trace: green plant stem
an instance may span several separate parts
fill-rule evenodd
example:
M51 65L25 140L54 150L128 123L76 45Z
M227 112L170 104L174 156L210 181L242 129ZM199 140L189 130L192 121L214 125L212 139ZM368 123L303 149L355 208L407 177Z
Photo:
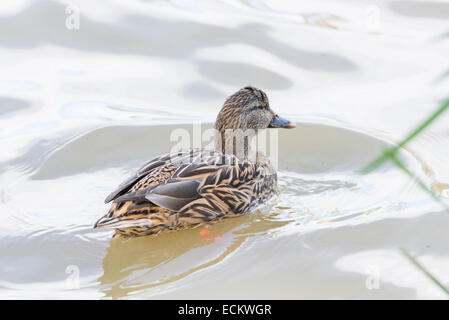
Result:
M400 250L409 261L410 261L421 271L432 281L439 287L449 296L449 289L445 286L428 271L405 249L401 248Z
M437 118L444 112L449 108L449 97L443 103L436 111L419 126L413 131L403 140L397 145L383 152L383 154L369 164L361 170L362 174L371 172L376 168L380 166L386 159L390 158L396 154L398 150L406 145L410 141L423 131L426 128Z
M415 181L423 190L429 194L432 198L438 202L444 207L447 212L449 212L449 206L439 197L426 186L425 183L414 174L395 156L391 156L390 160L391 159L395 165L399 168Z

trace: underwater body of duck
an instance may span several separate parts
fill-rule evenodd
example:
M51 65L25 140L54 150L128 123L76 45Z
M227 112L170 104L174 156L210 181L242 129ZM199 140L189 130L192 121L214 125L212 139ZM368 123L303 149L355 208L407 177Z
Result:
M157 157L146 164L134 175L123 183L105 199L105 203L113 201L113 205L107 214L95 223L95 227L112 227L116 229L115 236L131 237L135 236L158 235L162 232L196 227L225 218L248 213L268 200L278 192L276 171L267 156L260 152L250 149L253 144L250 140L256 138L258 131L270 128L295 128L293 123L278 116L270 107L268 97L262 90L249 86L241 89L227 98L216 120L215 127L218 131L214 151L205 149L173 152Z

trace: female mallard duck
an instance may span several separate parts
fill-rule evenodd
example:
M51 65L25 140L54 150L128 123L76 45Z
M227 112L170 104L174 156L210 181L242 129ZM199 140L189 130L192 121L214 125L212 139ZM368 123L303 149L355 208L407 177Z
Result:
M265 202L277 192L277 175L269 160L258 152L254 158L250 157L248 140L244 140L241 152L236 144L237 138L236 132L250 132L245 138L251 137L259 130L269 128L295 128L294 124L287 120L281 118L271 110L267 96L263 91L252 87L245 87L227 98L216 120L215 127L222 139L216 139L216 151L200 149L170 153L157 157L146 164L134 175L124 182L106 198L105 203L114 200L108 213L97 221L94 227L111 227L116 229L114 235L127 237L151 235L157 235L164 231L192 228L202 224L250 212Z

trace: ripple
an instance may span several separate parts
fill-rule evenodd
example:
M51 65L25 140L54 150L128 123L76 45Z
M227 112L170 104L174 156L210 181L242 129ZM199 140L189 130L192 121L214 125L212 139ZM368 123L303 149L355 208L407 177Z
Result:
M6 97L0 97L0 117L5 115L22 111L26 109L31 108L32 105L33 104L25 100L21 99Z
M7 283L13 288L27 283L52 282L58 281L63 284L61 290L65 290L64 281L67 277L66 270L67 266L74 265L80 269L83 283L88 277L92 281L92 275L101 274L101 268L95 267L102 258L105 245L100 233L94 234L91 226L68 225L64 227L40 226L34 224L27 229L22 229L19 234L1 235L0 249L2 253L0 257L0 282Z
M36 91L41 89L41 85L38 83L32 81L22 80L0 80L0 91L11 92L19 92Z
M77 101L61 105L60 114L65 117L72 118L88 118L114 120L141 120L147 121L169 120L188 119L192 117L186 115L176 114L164 111L162 107L160 109L148 108L143 108L121 105L100 101Z
M244 63L211 61L200 61L198 64L199 71L206 77L222 83L238 87L242 87L250 83L257 87L259 87L276 90L287 89L293 85L292 81L282 75L259 66L252 65Z
M295 13L276 10L265 5L265 3L259 0L244 1L240 0L221 0L226 3L226 4L248 12L262 16L266 18L277 19L284 21L288 21L296 23L329 28L336 29L336 26L330 21L341 21L345 19L329 13L314 13L316 14L308 13Z
M390 9L397 13L408 16L413 17L425 18L442 19L449 19L449 4L445 2L439 1L389 1L388 5Z

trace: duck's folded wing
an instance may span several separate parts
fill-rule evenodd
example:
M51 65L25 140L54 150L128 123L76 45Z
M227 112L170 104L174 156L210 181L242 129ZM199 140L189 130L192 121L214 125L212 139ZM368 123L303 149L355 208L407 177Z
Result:
M185 151L174 153L168 153L155 158L148 162L144 165L133 175L120 184L117 189L108 195L105 200L105 204L125 194L137 183L142 179L150 174L153 170L165 165L168 163L181 163L187 159L191 158L198 155L199 151L197 150L193 150L191 151Z
M129 191L130 188L138 182L150 172L151 170L156 168L165 164L165 162L155 159L150 162L146 164L145 168L146 170L141 172L140 170L135 174L127 179L122 183L120 184L118 188L108 195L104 202L107 203L113 200Z
M175 212L178 212L186 205L197 199L201 198L198 188L201 182L197 180L187 180L185 181L174 181L164 184L157 186L146 192L145 197L146 199L159 206Z
M254 190L258 184L263 183L263 178L258 168L257 163L245 161L240 163L236 162L232 164L213 164L209 161L201 163L193 163L189 165L181 166L171 178L167 180L165 184L158 185L148 190L145 195L146 199L159 206L175 212L180 212L180 218L184 217L199 218L203 220L210 220L229 213L236 214L246 213L252 209L257 203L258 194L254 194Z

